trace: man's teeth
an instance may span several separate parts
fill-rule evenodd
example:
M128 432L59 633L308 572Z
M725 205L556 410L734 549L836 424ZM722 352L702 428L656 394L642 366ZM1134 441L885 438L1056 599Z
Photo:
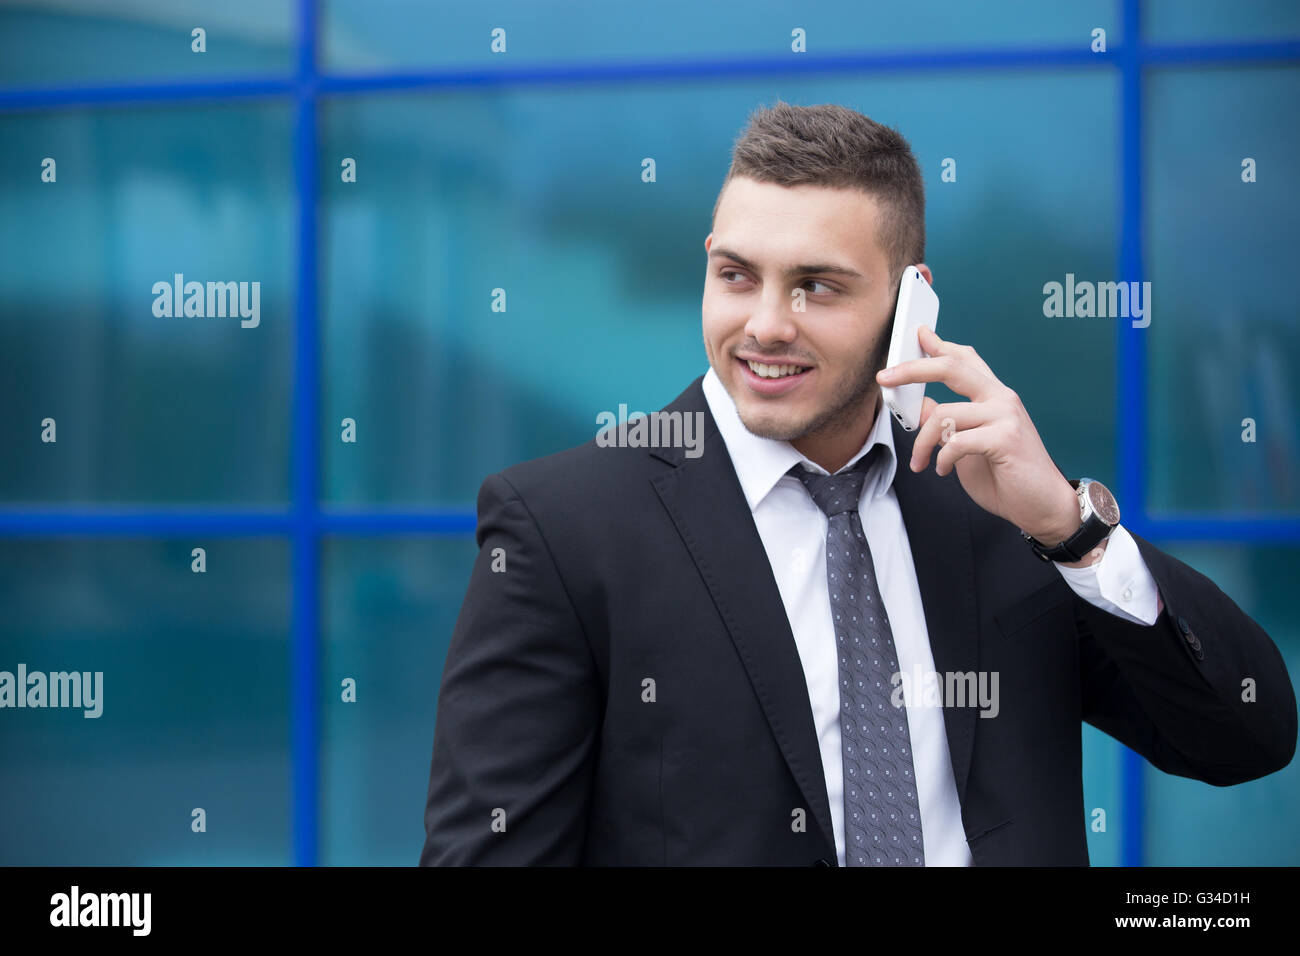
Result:
M755 374L761 377L778 378L803 372L806 367L791 365L769 365L747 360L747 364Z

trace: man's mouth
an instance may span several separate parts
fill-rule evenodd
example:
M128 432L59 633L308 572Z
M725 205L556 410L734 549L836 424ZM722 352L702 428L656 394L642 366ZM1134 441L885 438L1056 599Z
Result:
M814 371L814 367L785 362L762 362L737 356L736 361L739 367L740 380L744 382L750 392L770 398L779 397L799 388Z
M762 378L777 379L798 375L808 371L810 367L787 364L767 364L749 360L743 360L754 374Z

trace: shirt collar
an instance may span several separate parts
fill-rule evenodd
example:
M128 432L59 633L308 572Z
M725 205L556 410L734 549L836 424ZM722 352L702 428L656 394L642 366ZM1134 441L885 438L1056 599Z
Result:
M728 452L752 513L792 466L799 463L819 474L827 474L826 470L808 459L788 442L760 437L749 431L740 419L734 403L711 366L703 379L702 388L711 413ZM884 495L892 484L896 470L896 458L889 415L878 412L871 431L862 447L839 471L847 471L876 444L882 444L886 450L882 464L876 465L868 476L864 491L873 498Z

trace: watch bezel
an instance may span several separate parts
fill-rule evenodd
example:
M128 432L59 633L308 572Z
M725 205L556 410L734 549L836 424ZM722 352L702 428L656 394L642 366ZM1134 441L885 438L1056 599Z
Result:
M1084 478L1079 480L1077 487L1081 494L1081 502L1086 502L1089 512L1096 515L1101 522L1113 529L1120 521L1120 509L1114 496L1104 484L1096 480Z

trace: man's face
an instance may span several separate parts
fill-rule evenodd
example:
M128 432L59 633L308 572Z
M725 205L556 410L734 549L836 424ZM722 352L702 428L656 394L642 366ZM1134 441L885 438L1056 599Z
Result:
M861 190L807 186L787 187L737 177L725 186L712 232L705 240L708 259L702 309L704 342L710 363L735 403L743 424L755 435L792 442L812 458L805 445L821 447L851 442L850 456L860 446L873 422L878 389L873 376L886 362L895 292L885 251L878 242L878 200ZM803 290L804 311L796 311L796 290Z

